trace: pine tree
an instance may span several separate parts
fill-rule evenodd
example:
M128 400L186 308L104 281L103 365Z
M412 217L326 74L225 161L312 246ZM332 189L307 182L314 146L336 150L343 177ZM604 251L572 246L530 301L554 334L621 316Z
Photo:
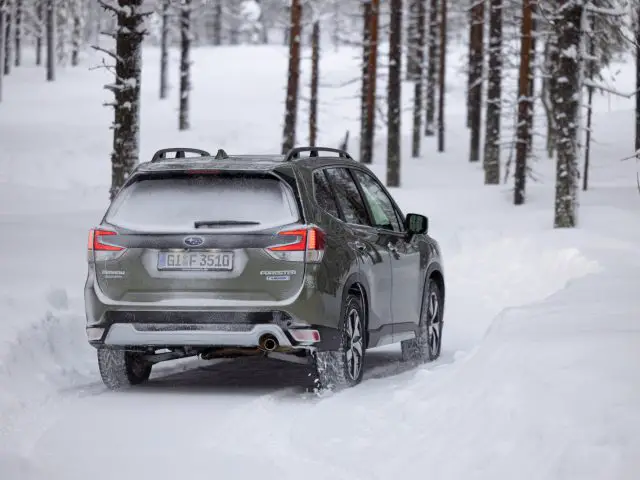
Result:
M372 163L373 157L373 148L375 128L377 78L378 41L379 31L378 23L379 21L379 8L380 0L371 0L367 5L364 17L365 26L364 30L363 63L362 73L363 77L362 84L362 120L361 151L360 158L361 162L368 164Z
M35 58L35 64L39 67L42 63L42 53L43 37L43 33L45 29L45 0L36 0L36 12L35 10L36 20L35 35L36 35Z
M285 106L285 117L283 133L282 153L284 154L291 149L295 145L298 98L299 78L300 74L300 44L301 34L302 6L300 0L292 0L290 12L289 56L288 79Z
M469 87L469 125L471 129L470 146L470 154L469 161L474 162L479 161L480 157L481 121L483 73L484 51L484 0L473 0L474 4L471 11L471 41Z
M502 78L503 74L502 47L502 27L503 5L502 0L490 0L489 52L488 79L488 86L486 112L486 129L483 162L485 177L485 184L500 184L500 170L501 150L500 146L501 128Z
M14 63L15 67L19 67L21 65L22 51L22 37L23 31L22 27L23 17L23 0L15 0L15 21L14 44Z
M180 13L181 52L180 61L180 74L179 91L180 95L179 104L179 130L186 130L190 128L189 113L190 115L189 104L189 98L191 86L190 83L190 62L191 40L191 0L181 0Z
M439 47L439 70L438 75L439 79L438 122L438 152L445 152L445 118L444 113L445 109L446 83L446 59L447 37L447 0L441 0L440 38Z
M430 0L429 15L429 22L427 42L428 46L426 82L426 102L425 125L425 136L433 136L435 132L435 124L436 86L436 77L438 58L438 6L438 0Z
M55 81L56 57L55 53L56 45L57 19L56 0L46 0L46 75L47 81Z
M0 66L4 66L4 56L5 52L4 48L5 36L4 38L5 27L6 11L5 13L6 4L6 0L0 0ZM3 94L3 79L4 75L0 71L0 103L2 102Z
M159 98L164 100L167 96L168 86L168 54L169 18L170 0L162 0L161 7L161 18L160 51L160 79Z
M426 10L424 1L419 1L417 7L415 23L416 33L414 59L414 71L410 72L411 78L414 82L414 97L413 120L412 151L412 155L415 159L420 156L420 151L422 131L422 118L423 90L424 52L425 32Z
M388 130L387 151L387 185L391 187L400 187L401 123L401 85L402 63L402 14L403 4L402 0L390 0L389 62L388 85L388 119L387 126Z
M13 0L5 0L7 1L5 9L5 28L4 32L5 36L4 45L4 65L3 67L4 71L4 75L9 75L11 71L12 47L11 37L12 33L12 24L14 17L12 13L13 5Z
M310 92L309 128L309 146L315 146L317 141L317 121L318 99L319 74L320 52L320 22L317 18L313 23L312 34L312 64Z
M636 12L637 18L636 25L635 38L636 46L635 44L636 62L636 100L635 115L636 129L635 148L636 152L640 151L640 6L638 6Z
M371 79L369 71L371 60L371 28L372 24L371 19L372 5L370 0L364 0L362 4L363 34L362 32L362 50L361 79L361 100L360 137L360 159L362 163L369 164L372 162L371 153L372 147L368 145L367 124L367 119L368 111L367 104L369 97L369 83Z
M114 14L117 20L115 36L116 48L115 52L96 46L92 47L109 55L115 63L115 83L104 86L114 93L115 99L113 105L115 112L112 128L113 132L113 150L111 155L112 173L112 181L109 198L113 199L126 180L138 161L139 154L140 106L140 93L142 62L142 41L145 35L144 24L144 17L149 13L144 13L142 7L144 0L99 0L101 6L106 10Z
M85 13L84 0L73 0L72 5L73 28L71 37L72 47L71 66L78 66L79 62L79 55L83 40L84 21Z

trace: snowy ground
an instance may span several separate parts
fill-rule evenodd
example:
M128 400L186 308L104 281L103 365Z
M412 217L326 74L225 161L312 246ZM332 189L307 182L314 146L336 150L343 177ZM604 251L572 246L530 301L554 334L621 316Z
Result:
M640 360L640 202L634 161L620 162L633 148L632 101L597 97L591 190L582 196L580 228L570 231L552 230L553 162L542 157L534 167L541 181L530 185L527 205L513 208L509 186L483 187L481 166L468 164L462 77L450 69L448 153L436 155L433 138L425 142L423 159L404 158L401 188L394 192L404 210L428 214L432 233L443 246L448 291L442 359L414 370L402 365L397 347L370 351L365 381L358 388L319 398L301 390L308 372L299 366L251 359L231 362L184 362L161 370L143 387L123 393L107 392L97 376L94 351L85 343L82 299L87 230L99 220L107 201L111 111L99 105L111 97L100 86L109 80L105 71L62 70L55 85L44 83L44 72L26 66L6 78L5 102L0 105L0 298L0 479L55 480L174 477L357 479L422 478L457 479L636 479L640 468L640 377L636 371ZM239 152L279 152L286 56L280 47L199 49L194 53L193 130L177 132L177 92L166 102L157 101L157 50L145 51L142 115L142 158L149 158L157 147L183 145ZM357 152L357 83L340 89L322 88L320 141L335 146L348 128L352 133L351 148ZM328 53L322 64L323 83L335 85L356 78L355 52ZM384 137L378 135L375 171L384 178ZM617 88L632 91L631 67L622 66ZM302 113L300 143L307 137ZM403 129L409 131L409 111Z

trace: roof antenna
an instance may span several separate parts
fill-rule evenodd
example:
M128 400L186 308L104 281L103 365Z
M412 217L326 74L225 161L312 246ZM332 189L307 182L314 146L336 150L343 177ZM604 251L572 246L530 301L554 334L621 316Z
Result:
M219 149L216 154L215 157L216 160L225 159L229 158L227 153L223 149Z

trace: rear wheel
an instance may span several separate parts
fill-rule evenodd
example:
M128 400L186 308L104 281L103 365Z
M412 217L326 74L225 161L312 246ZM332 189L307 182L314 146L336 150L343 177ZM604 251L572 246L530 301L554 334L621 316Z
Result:
M366 346L365 341L365 331L366 325L362 300L359 296L349 294L346 300L341 321L341 345L338 351L316 352L315 357L316 369L321 389L336 390L357 385L362 379L364 368L364 359Z
M418 336L414 339L403 341L401 344L403 360L418 362L433 361L439 357L441 350L441 343L443 323L442 294L438 285L434 280L430 278L423 293L423 298Z
M142 354L138 352L132 352L124 350L103 348L99 348L97 352L99 370L103 381L106 386L112 390L120 390L128 387L146 382L149 379L152 368L152 364L145 360Z

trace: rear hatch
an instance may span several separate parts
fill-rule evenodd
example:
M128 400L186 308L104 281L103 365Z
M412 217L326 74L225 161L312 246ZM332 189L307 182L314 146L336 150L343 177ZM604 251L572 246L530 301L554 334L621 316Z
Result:
M121 191L106 214L103 224L91 234L90 249L95 262L98 286L110 299L129 302L161 302L169 300L185 306L220 302L229 306L228 301L258 301L271 302L285 300L293 295L301 288L304 276L306 237L302 216L291 187L274 174L258 172L232 172L223 170L197 173L179 172L145 174Z

